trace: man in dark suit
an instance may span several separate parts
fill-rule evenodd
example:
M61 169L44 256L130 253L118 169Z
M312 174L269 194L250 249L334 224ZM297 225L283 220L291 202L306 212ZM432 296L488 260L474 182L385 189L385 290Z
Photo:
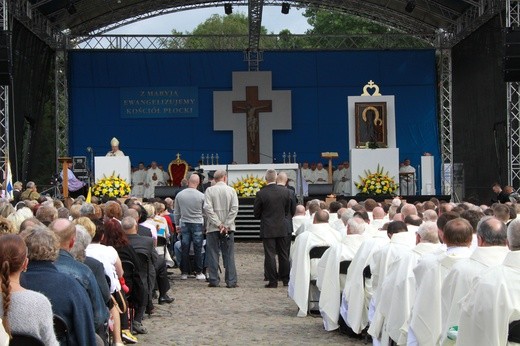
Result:
M137 234L137 224L134 218L130 216L123 218L122 223L121 223L123 230L126 234L130 244L138 254L144 254L147 256L149 265L148 271L149 277L148 287L150 296L153 289L156 277L159 291L159 304L170 303L174 301L174 298L170 298L167 293L170 288L170 284L168 280L167 273L166 264L163 258L158 256L153 243L153 238L149 237L141 236Z
M266 288L277 288L279 278L283 281L285 287L289 281L289 273L290 269L288 247L286 243L288 238L288 228L286 219L286 215L290 214L291 202L289 190L282 186L276 184L277 172L271 169L266 172L265 178L268 184L257 193L254 204L254 217L260 219L260 236L263 240L265 260L264 261L264 271L268 284L265 285ZM276 256L278 256L279 268L278 275L276 268Z
M288 185L288 175L284 172L280 172L277 177L276 180L277 185L287 188L289 192L290 200L290 204L289 213L285 217L287 228L287 236L286 243L288 255L290 253L291 241L292 240L293 224L292 219L296 212L297 200L294 189L293 187Z

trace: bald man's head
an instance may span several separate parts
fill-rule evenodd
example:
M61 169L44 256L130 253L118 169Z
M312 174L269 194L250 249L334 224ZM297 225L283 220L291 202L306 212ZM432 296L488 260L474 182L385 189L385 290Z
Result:
M199 175L194 173L189 178L188 183L188 187L193 188L197 188L200 182L200 178Z

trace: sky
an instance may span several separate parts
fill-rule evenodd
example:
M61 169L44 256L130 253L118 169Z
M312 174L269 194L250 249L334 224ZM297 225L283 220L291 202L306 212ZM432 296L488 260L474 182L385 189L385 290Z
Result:
M144 34L170 34L173 29L182 32L191 31L199 24L203 22L213 14L224 15L224 9L222 5L217 7L203 8L173 13L155 17L124 26L108 32L111 34L131 34L135 35ZM281 14L281 6L265 6L263 10L262 21L262 25L267 28L267 32L276 34L284 29L288 29L294 34L303 34L306 30L310 28L305 17L302 16L303 10L292 7L287 15ZM233 13L243 13L247 15L247 6L233 6Z

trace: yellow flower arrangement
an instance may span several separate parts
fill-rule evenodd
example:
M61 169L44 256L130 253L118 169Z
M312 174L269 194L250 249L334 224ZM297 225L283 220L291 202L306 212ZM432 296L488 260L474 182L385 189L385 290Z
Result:
M123 179L118 176L115 176L115 171L111 176L107 177L105 176L101 179L93 186L92 191L93 195L102 198L104 197L115 198L123 197L129 195L131 190L130 184L129 184Z
M237 193L238 197L252 197L256 196L256 194L261 188L267 184L265 180L256 176L250 175L242 178L233 183L232 187L234 188Z
M378 195L386 195L393 194L397 191L398 187L393 177L389 177L389 172L383 173L385 168L378 166L376 172L373 173L369 170L365 170L365 178L359 176L360 181L355 183L361 194Z

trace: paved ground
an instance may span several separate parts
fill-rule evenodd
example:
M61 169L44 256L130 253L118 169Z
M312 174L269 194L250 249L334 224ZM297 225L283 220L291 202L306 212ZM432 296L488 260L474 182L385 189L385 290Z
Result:
M156 313L142 321L148 329L150 334L138 335L140 345L323 345L363 345L364 343L350 339L338 332L326 332L323 328L322 319L310 317L302 318L296 317L297 307L287 295L287 287L280 286L276 289L267 289L263 287L263 252L261 243L239 243L235 245L239 288L229 289L221 282L221 287L215 288L207 287L207 283L191 279L181 281L178 269L174 269L172 294L177 300L169 305L156 305Z

